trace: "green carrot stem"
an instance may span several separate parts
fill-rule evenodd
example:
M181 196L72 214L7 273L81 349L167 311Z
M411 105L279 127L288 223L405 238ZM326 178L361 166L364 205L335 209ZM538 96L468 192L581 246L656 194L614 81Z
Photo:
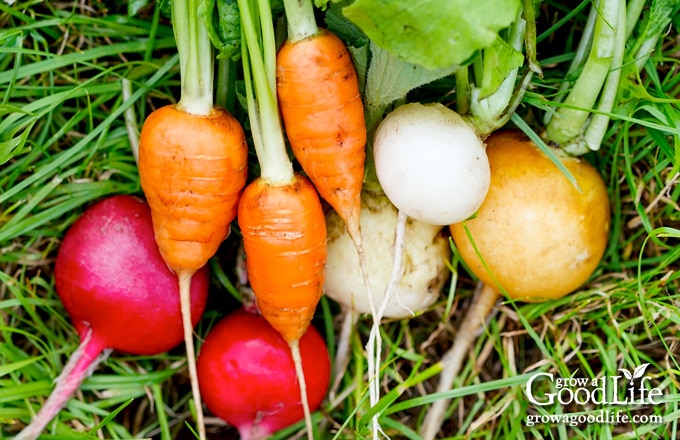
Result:
M222 58L217 61L218 64L216 84L215 97L215 104L230 111L233 111L236 101L235 85L236 79L236 75L235 62L229 58Z
M210 113L213 107L213 68L214 64L212 43L206 28L198 13L198 0L174 0L172 10L173 28L180 62L181 94L177 107L185 112L198 115L206 115Z
M667 30L669 25L680 9L680 3L676 0L652 0L651 4L648 8L642 21L640 22L638 36L629 49L629 52L634 60L638 72L642 70L644 65L656 48L658 41Z
M277 120L279 119L277 98L276 91L276 54L277 50L271 8L270 0L257 0L257 5L260 24L260 28L262 36L261 41L262 45L261 54L262 52L267 81L274 101L274 111Z
M241 13L242 45L242 53L248 111L256 153L261 169L261 177L272 184L285 184L291 182L294 176L292 164L287 154L279 113L274 80L269 76L267 67L275 66L276 57L272 17L267 0L258 0L253 10L250 0L238 0Z
M627 5L626 24L626 39L630 38L631 34L641 15L644 8L647 3L647 0L629 0Z
M546 127L546 132L548 139L562 145L566 144L583 133L587 120L608 75L614 54L616 42L616 31L614 25L617 21L619 13L619 0L601 0L592 7L596 7L598 12L595 21L594 33L590 53L576 82L564 102L565 106L559 108Z
M299 41L317 34L319 31L316 22L312 2L309 0L283 0L286 17L288 23L289 41L294 42Z

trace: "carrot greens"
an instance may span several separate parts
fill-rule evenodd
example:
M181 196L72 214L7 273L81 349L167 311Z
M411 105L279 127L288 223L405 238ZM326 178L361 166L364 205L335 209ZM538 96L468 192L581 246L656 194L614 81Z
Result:
M287 154L280 119L278 113L275 83L275 56L276 52L273 28L271 24L271 10L268 2L260 0L255 3L248 0L239 0L239 7L241 15L242 39L241 48L248 110L254 143L261 169L261 176L273 183L290 182L293 178L292 164Z
M207 28L199 15L199 0L174 0L172 9L173 27L180 63L181 93L178 108L191 114L206 115L210 113L213 107L213 67L214 63L213 54L213 48Z

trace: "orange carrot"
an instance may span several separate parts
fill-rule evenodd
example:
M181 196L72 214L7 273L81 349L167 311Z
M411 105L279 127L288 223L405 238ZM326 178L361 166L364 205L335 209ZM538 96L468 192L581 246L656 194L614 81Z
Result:
M238 0L241 17L242 41L242 56L249 118L252 128L254 144L261 172L260 177L248 185L239 201L238 220L243 238L248 276L259 310L263 316L282 336L289 344L296 369L308 438L313 439L313 426L309 406L307 389L300 355L299 340L308 328L323 290L327 250L325 218L319 196L307 178L294 173L292 164L287 154L278 108L275 89L276 48L269 0Z
M243 130L238 122L226 110L215 107L208 115L196 115L188 113L173 105L168 105L153 112L145 121L140 138L140 174L142 187L152 210L156 239L163 257L170 268L175 271L194 271L203 266L216 252L220 244L229 234L231 221L236 217L238 199L246 181L247 147Z
M230 223L236 216L238 199L245 185L247 174L247 146L243 129L228 111L213 106L213 48L206 29L198 13L198 2L194 0L175 0L173 4L173 22L180 64L181 94L179 103L157 109L148 116L142 128L139 145L139 169L141 185L151 208L155 238L162 256L166 263L178 276L185 345L200 440L206 439L200 391L197 376L192 324L190 318L190 287L193 274L211 258L230 231Z
M295 175L291 184L279 185L268 184L265 179L257 179L246 188L239 204L238 221L243 237L249 281L257 300L259 311L288 342L298 340L308 328L323 290L326 255L326 230L325 219L316 190L304 176Z
M277 90L280 108L288 140L296 158L312 181L323 199L329 202L348 225L351 234L356 234L359 229L360 198L364 175L366 132L363 104L360 95L357 75L349 53L343 42L329 30L321 29L317 34L298 40L289 38L279 50L277 57Z
M311 0L283 0L288 26L288 37L277 53L276 80L280 111L291 147L296 158L322 197L331 205L346 224L348 233L356 248L361 272L373 319L371 334L367 346L369 382L369 403L375 407L379 398L379 365L382 342L379 329L381 313L372 296L360 225L361 191L364 182L367 131L358 79L349 51L342 41L330 31L317 27ZM377 439L380 428L377 415L373 418L373 437ZM350 315L356 313L351 309L344 312ZM337 364L342 365L345 360L339 359Z

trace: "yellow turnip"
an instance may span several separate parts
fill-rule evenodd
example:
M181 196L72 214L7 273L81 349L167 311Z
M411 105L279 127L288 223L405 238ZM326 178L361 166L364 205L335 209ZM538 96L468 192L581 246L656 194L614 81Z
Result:
M575 290L589 278L597 266L605 250L610 224L610 212L607 189L597 170L581 158L562 156L561 161L576 179L578 190L560 171L528 138L518 131L502 131L487 138L487 153L491 169L491 184L486 198L473 219L450 226L454 242L471 271L486 284L513 299L532 302L559 298Z

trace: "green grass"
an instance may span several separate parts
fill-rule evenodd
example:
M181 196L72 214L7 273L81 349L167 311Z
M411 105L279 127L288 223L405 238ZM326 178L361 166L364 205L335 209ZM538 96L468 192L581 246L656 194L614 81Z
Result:
M440 357L450 347L471 300L475 282L456 260L457 282L431 309L413 319L386 322L382 329L384 342L382 399L377 407L368 409L365 345L371 321L362 319L352 337L350 363L334 400L327 400L314 417L323 439L368 438L371 416L379 410L383 428L393 438L415 438L430 402L444 398L451 399L443 432L448 439L587 439L678 438L680 434L680 255L680 43L675 26L646 65L639 84L627 81L601 150L587 156L607 181L613 214L609 246L596 273L580 291L552 303L530 304L501 303L476 341L451 392L435 394ZM63 233L92 201L117 193L142 194L123 113L132 108L138 127L152 109L177 98L179 80L172 31L165 18L151 7L130 18L125 6L94 0L75 4L30 1L0 2L0 333L0 439L11 438L42 405L69 356L78 345L78 338L55 292L51 268ZM98 367L41 438L150 438L171 439L190 438L190 390L181 346L167 354L140 357L114 352ZM528 379L538 371L562 378L615 376L648 362L649 385L663 390L662 403L653 406L620 408L633 414L661 416L662 424L526 424L527 416L591 411L582 405L532 406L524 392ZM539 56L547 75L535 79L517 115L534 126L567 63L585 13L546 4L555 20L543 25ZM210 308L195 331L203 337L220 317L237 307L240 297L234 267L239 234L232 234L211 263L213 274ZM340 318L338 305L325 298L319 307L315 324L325 335L333 357ZM235 431L211 416L208 421L215 438L235 438ZM301 422L273 436L277 439L292 438L304 429ZM420 91L424 97L441 91L445 80ZM123 99L122 80L132 82L132 96ZM536 392L549 392L548 383L542 382ZM242 107L234 111L245 123Z

